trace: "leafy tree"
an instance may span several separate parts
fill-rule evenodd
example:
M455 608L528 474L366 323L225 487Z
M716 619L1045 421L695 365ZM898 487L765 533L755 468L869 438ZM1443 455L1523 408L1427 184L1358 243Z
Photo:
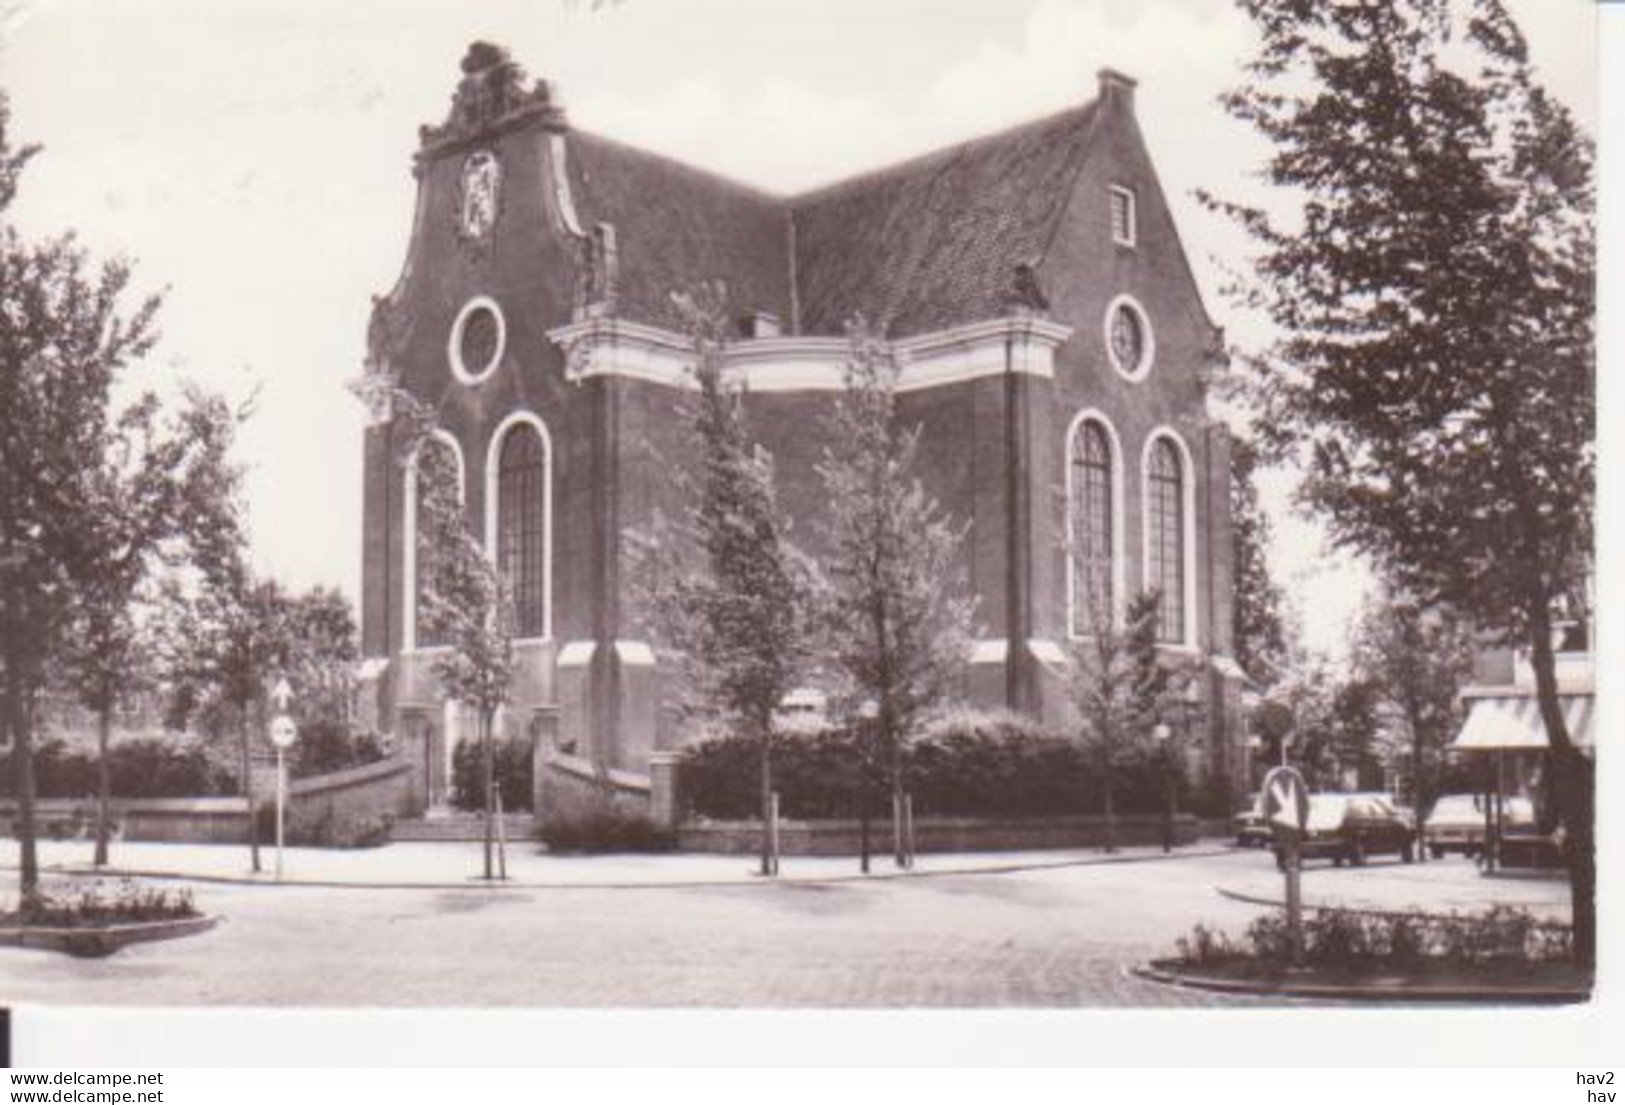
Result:
M187 572L173 574L164 581L158 667L169 698L168 721L174 727L198 726L208 733L235 734L241 790L249 811L249 841L252 870L261 871L259 826L252 768L256 746L262 748L269 722L268 697L278 680L286 677L297 692L299 713L308 720L343 710L344 673L355 657L354 625L345 600L334 591L318 588L301 595L290 594L276 580L260 578L250 564L246 537L235 502L241 469L224 463L214 469L215 502L231 504L216 517L216 526L192 536Z
M1401 591L1388 587L1369 600L1355 628L1353 659L1356 670L1375 687L1380 699L1407 739L1409 796L1419 815L1425 811L1437 793L1436 782L1443 773L1445 750L1460 724L1459 689L1470 677L1475 642L1470 628L1447 608L1427 607Z
M1069 690L1079 720L1081 741L1098 776L1106 825L1106 852L1116 851L1116 793L1121 772L1147 757L1151 735L1156 725L1172 712L1193 673L1165 664L1158 654L1157 631L1160 596L1154 591L1135 595L1124 607L1121 623L1094 597L1087 602L1087 634L1072 644Z
M966 657L973 604L957 583L956 553L965 533L924 490L916 466L920 429L903 425L897 410L896 389L899 367L880 338L859 318L848 327L849 351L843 391L824 420L824 433L841 447L826 449L818 469L829 510L823 523L822 639L837 682L840 711L865 730L884 758L893 796L894 817L899 817L904 791L904 749L925 715L950 692ZM861 773L862 870L869 870L868 771ZM898 830L898 866L910 863Z
M434 412L405 391L396 391L394 401L402 459L416 463L418 531L423 550L419 568L424 584L420 591L419 622L449 648L435 655L432 667L446 696L475 710L481 762L484 819L484 878L494 878L496 776L495 771L494 728L496 714L509 698L513 668L514 611L509 584L468 524L453 458L445 449L432 447L438 423Z
M9 105L0 95L0 428L0 648L4 677L4 723L11 729L16 765L21 895L25 902L35 899L38 887L32 737L36 698L64 649L75 608L76 582L92 577L106 537L99 520L98 459L114 429L113 389L124 369L147 353L156 338L157 298L148 298L127 314L122 305L132 269L122 260L95 267L70 234L32 245L24 242L6 217L23 169L38 147L13 148L8 139Z
M760 795L763 824L761 869L764 876L778 873L769 830L776 714L785 695L795 688L805 671L813 576L809 565L788 540L789 523L776 501L772 459L751 437L741 392L724 379L723 356L729 327L725 288L704 284L691 293L672 295L693 344L695 393L685 412L698 451L697 480L683 482L693 502L687 524L677 528L658 517L650 533L630 535L646 608L692 688L684 707L720 725L734 727L759 748Z
M1595 954L1594 764L1572 742L1558 697L1552 641L1554 607L1589 569L1594 489L1594 187L1592 146L1567 111L1536 82L1523 36L1500 0L1372 0L1335 4L1239 0L1262 38L1246 84L1227 95L1228 108L1274 143L1263 174L1294 206L1290 217L1225 203L1262 249L1246 301L1264 309L1285 337L1260 363L1263 428L1277 450L1302 454L1310 466L1303 497L1329 515L1334 535L1426 604L1446 604L1529 648L1569 856L1578 958L1589 965Z
M213 498L232 438L233 414L222 400L193 390L179 415L162 425L156 396L146 395L117 419L95 455L84 458L92 542L73 576L74 601L65 658L66 678L82 704L96 715L98 738L98 800L94 864L108 863L110 777L109 744L114 712L142 687L150 673L150 635L139 619L141 594L164 559L181 555L188 530L217 524L228 505Z
M1233 550L1233 634L1235 658L1247 675L1263 686L1273 685L1285 662L1286 649L1281 590L1269 572L1267 553L1271 537L1271 523L1260 504L1255 479L1259 457L1256 445L1239 438L1232 441L1230 495Z
M1329 754L1332 776L1340 786L1347 786L1352 775L1355 790L1378 789L1382 782L1379 740L1382 723L1380 690L1374 682L1358 676L1341 678L1333 685L1326 750Z

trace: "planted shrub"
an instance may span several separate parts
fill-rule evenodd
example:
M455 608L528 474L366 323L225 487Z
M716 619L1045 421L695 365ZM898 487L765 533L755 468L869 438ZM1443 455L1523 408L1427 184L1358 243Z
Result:
M1015 715L960 711L936 721L904 753L904 774L916 816L1035 817L1097 813L1101 807L1102 788L1082 748ZM774 745L774 775L784 816L797 819L857 817L864 780L871 789L871 810L883 816L891 787L887 765L869 756L857 734L842 728L783 737ZM708 739L691 747L683 768L683 791L690 814L724 820L751 819L759 815L759 751L754 742L731 736ZM1156 813L1164 809L1164 781L1158 765L1148 760L1119 771L1114 783L1115 806L1120 813Z
M111 792L116 798L177 798L229 794L237 792L234 776L211 760L202 748L160 738L138 738L115 741L109 748L108 759ZM92 753L70 750L61 740L47 740L34 749L36 793L40 798L87 798L97 794L98 776L96 758ZM0 756L0 793L15 793L13 759L10 751Z
M289 811L284 826L284 841L288 846L345 849L353 849L379 847L390 842L395 818L389 813L349 813L327 806L313 813L295 807ZM259 838L263 843L273 843L275 839L275 804L264 804L257 811Z
M236 782L229 772L215 764L202 748L183 746L171 741L143 738L113 743L108 751L111 790L115 796L129 798L142 797L165 798L195 797L236 793Z
M334 772L378 762L387 757L382 740L375 732L353 732L341 722L320 719L303 724L289 759L288 767L291 777L302 778Z
M1414 967L1430 962L1468 967L1510 962L1562 962L1572 957L1572 926L1540 921L1524 909L1499 905L1479 914L1444 914L1392 913L1350 910L1319 910L1308 913L1303 921L1304 962L1311 966L1360 969L1376 965ZM1232 944L1226 936L1199 925L1177 943L1179 958L1188 963L1209 964L1224 960L1249 959L1275 966L1290 962L1291 946L1284 910L1255 918L1240 944Z
M645 817L606 810L575 815L559 815L546 818L538 827L537 834L550 851L564 853L662 852L671 850L675 844L674 835Z
M530 811L533 806L534 782L533 744L523 739L496 739L493 746L494 771L503 809L507 811ZM481 745L477 740L465 740L456 745L453 755L452 801L455 808L466 811L484 811L484 781Z
M96 790L96 769L92 758L82 753L70 751L61 740L49 739L38 743L33 750L33 759L36 793L40 798L75 798L93 795ZM0 755L0 793L10 796L16 793L14 754L9 750Z

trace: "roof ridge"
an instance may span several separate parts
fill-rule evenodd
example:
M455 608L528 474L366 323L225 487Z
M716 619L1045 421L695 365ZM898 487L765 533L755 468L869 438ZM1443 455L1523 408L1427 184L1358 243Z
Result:
M1090 120L1090 131L1078 145L1073 154L1074 162L1065 188L1062 193L1063 197L1055 206L1043 245L1038 254L1031 262L1036 271L1046 259L1059 233L1070 199L1076 192L1078 181L1089 159L1088 154L1101 125L1101 113L1094 112Z
M848 188L871 183L877 178L920 169L935 159L954 160L970 152L975 147L1011 138L1019 133L1055 124L1067 116L1077 116L1080 122L1094 115L1098 100L1091 100L1081 104L1075 104L996 130L987 131L946 145L938 146L902 159L830 181L807 190L788 194L784 198L794 206L807 201L826 199Z
M785 193L750 183L673 155L647 148L622 139L603 134L599 132L573 127L566 138L582 137L614 147L626 153L663 162L677 169L774 203L785 204L790 197Z

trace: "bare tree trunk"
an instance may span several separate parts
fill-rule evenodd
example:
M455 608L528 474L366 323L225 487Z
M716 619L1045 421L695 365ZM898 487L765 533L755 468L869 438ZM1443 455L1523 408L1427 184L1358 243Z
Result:
M108 702L98 710L98 799L95 834L94 866L106 866L109 861L110 817L110 772L109 753L112 707Z
M6 721L11 728L17 805L15 832L19 843L20 861L19 900L25 910L39 895L35 805L36 793L30 712L26 688L27 681L22 665L14 651L7 659Z
M1411 798L1416 819L1416 830L1415 851L1418 862L1427 863L1427 849L1424 845L1421 832L1427 794L1424 784L1424 744L1423 731L1413 706L1409 720L1412 736L1412 762L1413 784Z
M871 863L871 801L874 733L867 718L859 722L864 727L860 732L860 749L858 787L860 843L860 871L865 874L870 873Z
M494 819L495 815L494 790L495 786L494 753L492 738L492 716L490 711L480 709L480 732L484 802L484 879L489 880L494 878L493 857L495 829Z
M773 778L772 765L772 737L770 728L764 725L760 731L761 754L760 759L760 796L762 823L761 858L761 875L772 876L778 874L778 858L773 848L772 801Z
M1553 773L1553 789L1565 835L1565 851L1570 874L1575 958L1580 965L1590 968L1595 965L1596 933L1594 807L1595 803L1595 764L1575 746L1568 731L1558 694L1549 607L1544 600L1531 603L1530 626L1532 637L1531 664L1535 676L1537 701L1548 739Z
M911 866L904 816L904 797L901 742L895 732L888 732L887 739L890 758L890 774L894 829L894 864L899 868L907 868Z
M1116 852L1117 848L1116 822L1114 804L1114 796L1111 775L1109 769L1103 773L1103 810L1105 821L1105 850L1108 854Z

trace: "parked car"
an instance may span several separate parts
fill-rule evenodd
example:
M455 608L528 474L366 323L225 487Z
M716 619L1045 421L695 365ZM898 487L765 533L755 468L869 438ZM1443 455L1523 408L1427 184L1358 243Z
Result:
M1232 821L1235 832L1236 844L1241 847L1268 847L1272 843L1273 833L1264 816L1262 805L1262 795L1254 792L1234 816Z
M1424 823L1421 840L1433 858L1442 858L1447 852L1458 852L1470 858L1483 852L1486 824L1485 797L1477 794L1450 794L1442 796L1435 802ZM1533 829L1535 819L1532 803L1527 798L1509 797L1504 800L1505 827L1519 835Z
M1416 830L1385 796L1373 794L1322 793L1310 795L1306 832L1300 847L1301 858L1330 858L1338 867L1344 863L1361 864L1369 855L1395 853L1408 863L1415 859ZM1277 861L1284 864L1284 856L1278 849Z

